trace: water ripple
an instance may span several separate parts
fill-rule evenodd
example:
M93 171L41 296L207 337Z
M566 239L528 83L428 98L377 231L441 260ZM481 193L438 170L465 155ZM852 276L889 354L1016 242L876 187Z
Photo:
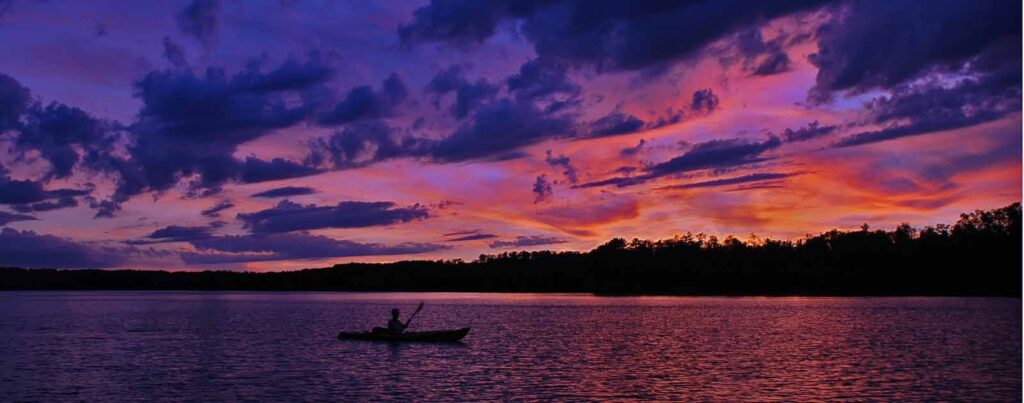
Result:
M939 298L609 298L563 295L114 292L43 292L39 293L0 293L0 400L54 401L307 400L714 400L719 401L1016 400L1021 397L1021 304L1019 299ZM381 326L392 306L408 308L425 299L428 305L413 324L419 329L474 328L464 344L390 344L337 341L335 332Z

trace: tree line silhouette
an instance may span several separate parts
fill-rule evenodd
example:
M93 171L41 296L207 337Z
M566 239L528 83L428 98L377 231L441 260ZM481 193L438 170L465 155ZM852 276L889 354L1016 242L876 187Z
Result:
M0 289L72 289L265 290L423 291L524 292L578 292L615 295L646 294L697 295L975 295L1020 296L1022 259L1021 206L1019 202L1003 208L962 214L956 224L931 226L918 230L905 223L891 231L873 230L866 223L860 230L846 231L833 230L794 241L752 238L744 241L731 236L721 239L703 234L687 234L660 241L615 238L588 252L507 252L494 255L481 255L477 260L405 261L383 264L348 263L326 268L264 273L219 271L183 272L129 270L104 270L0 269Z

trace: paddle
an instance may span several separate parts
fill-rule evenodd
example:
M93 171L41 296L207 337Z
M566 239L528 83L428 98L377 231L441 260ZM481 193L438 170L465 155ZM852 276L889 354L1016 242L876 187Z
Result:
M421 301L417 307L416 309L405 323L405 327L408 327L409 324L416 315L417 314L422 310L424 306L424 302Z

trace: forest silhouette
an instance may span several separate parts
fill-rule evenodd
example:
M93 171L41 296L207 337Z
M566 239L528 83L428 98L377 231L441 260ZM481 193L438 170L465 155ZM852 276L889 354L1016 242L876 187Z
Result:
M405 261L383 264L348 263L326 268L263 273L222 271L180 272L133 270L108 270L0 269L0 289L87 289L229 290L440 291L503 292L575 292L614 295L863 295L974 295L1021 296L1021 206L1019 202L1003 208L962 214L956 224L931 226L918 230L905 223L891 231L873 230L866 223L860 230L846 231L833 230L794 241L763 239L752 236L748 240L691 233L660 241L615 238L588 252L507 252L494 255L481 255L477 260Z

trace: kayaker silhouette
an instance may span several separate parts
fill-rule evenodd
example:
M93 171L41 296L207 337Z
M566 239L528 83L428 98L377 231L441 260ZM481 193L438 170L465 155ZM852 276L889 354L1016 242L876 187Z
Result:
M392 317L389 321L387 326L389 331L396 333L400 333L404 331L408 325L399 321L400 311L397 307L391 310Z
M410 332L405 331L414 317L423 309L424 303L420 302L413 314L404 323L400 321L400 311L396 308L391 311L391 318L388 322L388 327L375 327L369 332L347 332L343 331L338 334L338 339L345 340L359 340L401 342L457 342L469 333L470 328L466 327L452 330L418 331Z
M405 331L411 321L423 308L423 303L421 302L413 313L405 323L401 322L399 318L400 316L400 310L397 308L393 308L391 312L392 318L388 321L387 328L383 328L377 327L373 328L373 333L390 333L399 334Z

